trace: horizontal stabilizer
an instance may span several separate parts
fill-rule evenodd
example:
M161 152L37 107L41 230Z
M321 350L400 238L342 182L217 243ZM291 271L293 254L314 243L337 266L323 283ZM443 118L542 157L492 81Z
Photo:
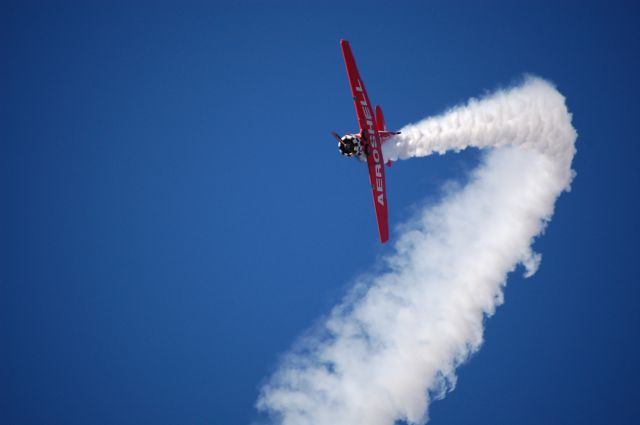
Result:
M399 131L394 132L386 131L379 131L378 133L383 144L386 141L396 135L401 134Z

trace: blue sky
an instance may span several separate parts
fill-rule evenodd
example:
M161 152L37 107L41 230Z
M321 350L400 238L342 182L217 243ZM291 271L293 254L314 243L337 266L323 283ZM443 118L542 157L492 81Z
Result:
M349 39L372 101L382 104L389 127L400 127L533 73L553 81L566 97L579 135L572 192L560 196L552 223L534 247L544 255L541 267L532 279L510 276L505 303L487 323L484 348L460 369L457 389L431 407L431 424L629 423L638 417L640 290L636 284L639 150L636 140L639 90L638 11L634 4L536 2L529 4L449 2L307 6L148 2L124 3L6 2L0 8L0 185L3 202L0 218L0 423L14 424L248 423L259 418L253 407L260 385L295 339L339 301L357 274L370 269L392 246L379 246L365 168L340 156L329 133L358 130L338 41ZM387 174L392 230L426 201L437 199L446 180L462 180L479 159L477 151L411 160L394 165Z

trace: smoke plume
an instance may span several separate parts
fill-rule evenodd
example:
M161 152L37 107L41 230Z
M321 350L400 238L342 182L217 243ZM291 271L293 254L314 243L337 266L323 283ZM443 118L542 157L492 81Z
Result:
M481 165L472 172L467 185L446 195L440 203L423 211L397 234L394 251L385 261L385 270L358 280L349 295L314 329L304 336L282 360L277 370L262 388L257 407L270 414L275 423L286 425L393 425L397 419L420 425L427 421L429 401L444 397L456 384L455 369L480 347L483 340L483 317L492 315L502 301L507 274L522 264L528 277L535 273L542 257L530 248L535 237L540 234L553 214L555 199L570 186L573 175L571 168L576 136L564 98L552 85L542 79L530 77L519 87L497 92L480 100L474 99L441 115L404 127L401 135L384 145L385 159L405 159L475 147L485 149Z

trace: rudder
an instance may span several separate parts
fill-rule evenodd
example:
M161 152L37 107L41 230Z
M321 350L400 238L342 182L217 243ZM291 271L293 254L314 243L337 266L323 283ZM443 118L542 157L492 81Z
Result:
M375 109L375 115L376 127L377 131L386 131L386 125L381 107L378 104Z

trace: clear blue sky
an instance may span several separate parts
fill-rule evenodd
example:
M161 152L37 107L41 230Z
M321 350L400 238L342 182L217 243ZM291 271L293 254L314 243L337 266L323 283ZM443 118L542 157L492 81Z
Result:
M640 156L638 130L640 13L632 2L618 4L458 2L300 6L221 6L208 2L7 2L0 8L0 424L247 424L258 417L253 407L259 386L294 339L341 299L351 279L393 248L379 246L365 168L340 156L329 131L357 131L338 40L349 38L372 101L383 104L388 124L397 128L532 73L554 81L567 99L578 135L573 192L561 196L551 226L534 247L544 255L541 268L532 279L511 276L505 303L487 323L485 345L459 372L458 389L431 407L432 424L582 424L631 423L639 418L640 292L637 278ZM425 199L436 198L444 181L461 178L478 161L477 151L401 162L387 172L391 228L405 220Z

